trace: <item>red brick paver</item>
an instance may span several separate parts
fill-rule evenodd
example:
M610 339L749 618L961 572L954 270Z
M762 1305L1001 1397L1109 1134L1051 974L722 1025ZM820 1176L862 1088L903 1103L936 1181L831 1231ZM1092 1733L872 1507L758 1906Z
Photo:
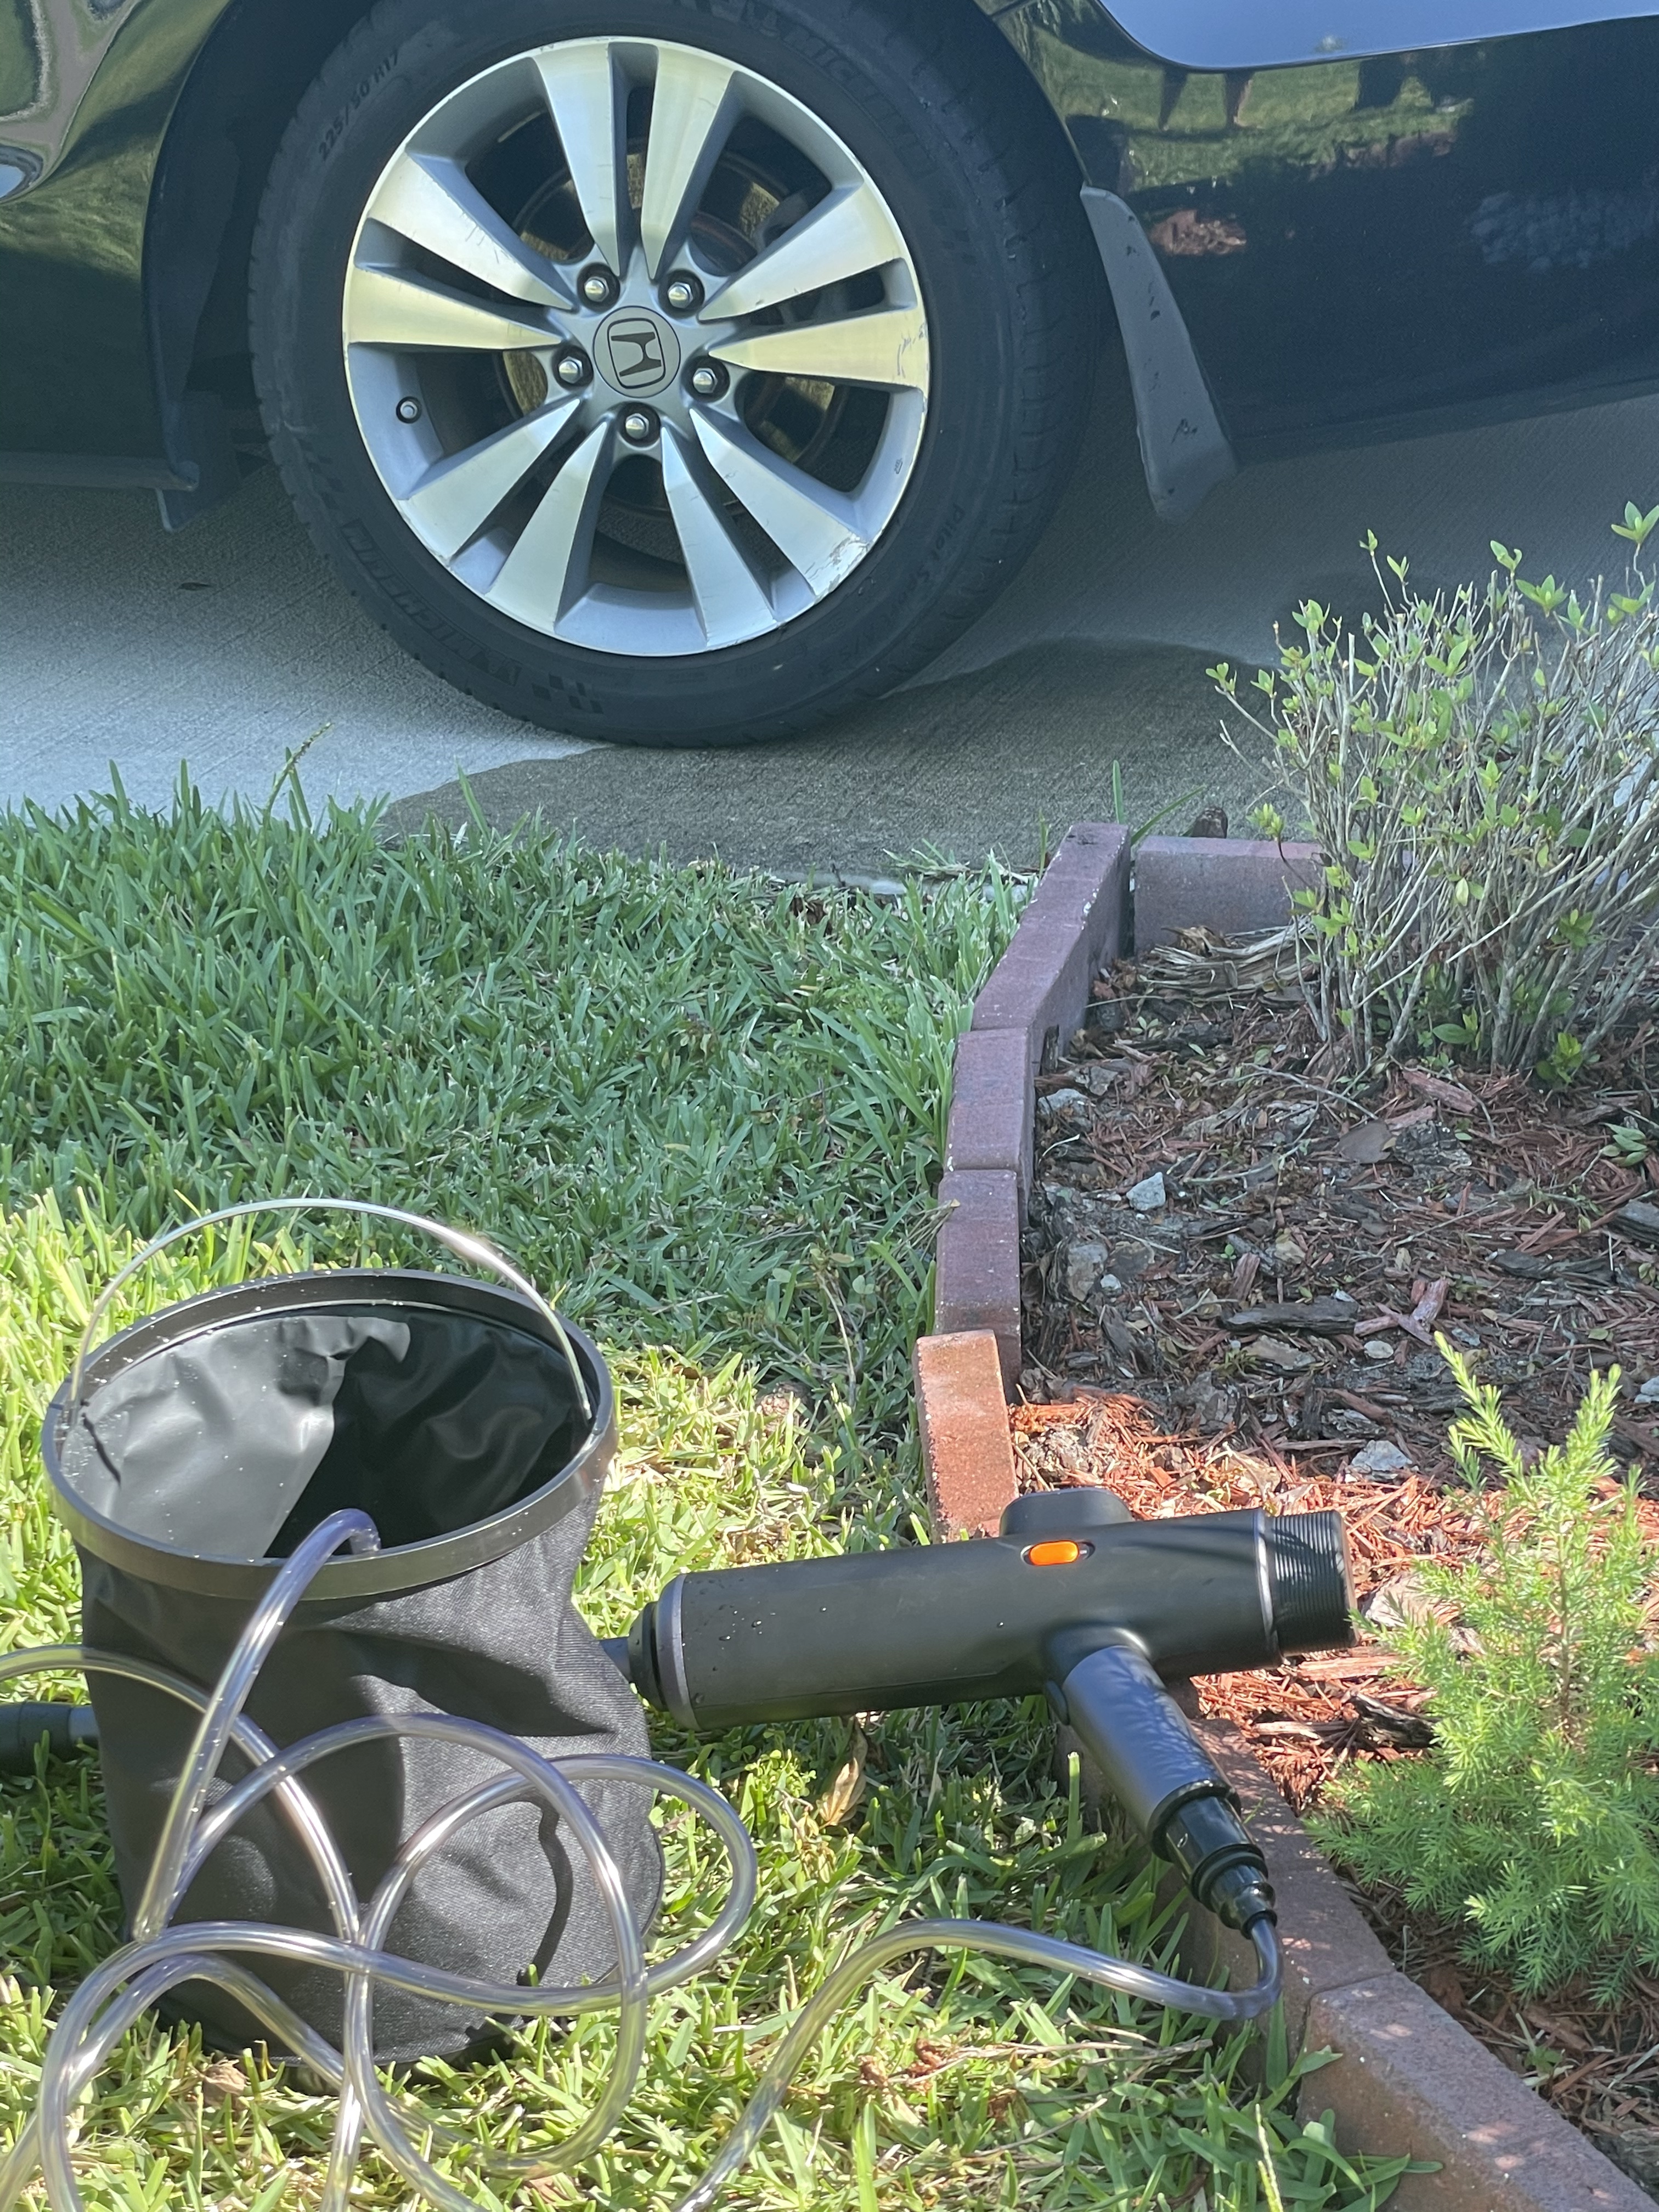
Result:
M996 1533L1005 1504L1016 1494L1015 1470L995 1336L987 1329L921 1337L915 1346L914 1364L921 1438L927 1483L930 1518L936 1540Z

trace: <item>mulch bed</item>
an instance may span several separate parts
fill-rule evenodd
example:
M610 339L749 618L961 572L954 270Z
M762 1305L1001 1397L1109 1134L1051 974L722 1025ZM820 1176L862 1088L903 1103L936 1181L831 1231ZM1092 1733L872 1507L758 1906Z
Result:
M1407 1068L1364 1089L1330 1073L1278 945L1240 958L1196 937L1097 983L1089 1022L1038 1085L1036 1167L1024 1249L1024 1400L1010 1415L1023 1486L1105 1482L1144 1516L1258 1504L1275 1512L1339 1508L1346 1517L1360 1607L1382 1627L1412 1609L1420 1563L1472 1557L1483 1546L1482 1499L1456 1474L1444 1432L1462 1401L1433 1340L1443 1331L1503 1392L1506 1417L1526 1444L1563 1436L1593 1366L1623 1369L1617 1455L1636 1468L1644 1522L1659 1541L1659 1404L1641 1389L1659 1370L1659 1026L1644 1020L1604 1054L1595 1080L1553 1097L1523 1079ZM1659 2181L1659 1986L1643 1980L1612 2014L1571 1990L1540 2006L1462 1960L1456 1930L1357 1887L1353 1894L1400 1966L1651 2191ZM1204 1710L1237 1721L1291 1805L1305 1809L1345 1761L1412 1756L1430 1739L1420 1692L1400 1682L1375 1644L1197 1686ZM1633 1126L1653 1139L1644 1164L1607 1155L1612 1126Z

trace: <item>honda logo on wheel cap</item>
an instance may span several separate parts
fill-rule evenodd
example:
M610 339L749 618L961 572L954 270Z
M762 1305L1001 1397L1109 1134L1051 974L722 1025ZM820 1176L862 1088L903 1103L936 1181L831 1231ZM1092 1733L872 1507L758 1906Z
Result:
M602 376L617 392L631 396L645 396L660 390L672 380L680 365L680 344L672 329L665 321L643 308L625 308L611 315L599 329L594 355Z

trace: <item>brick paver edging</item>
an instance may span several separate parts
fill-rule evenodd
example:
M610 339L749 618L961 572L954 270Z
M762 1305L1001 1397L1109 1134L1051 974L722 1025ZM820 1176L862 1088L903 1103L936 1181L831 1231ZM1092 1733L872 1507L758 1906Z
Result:
M989 1328L997 1340L1005 1388L1012 1390L1020 1369L1019 1234L1030 1192L1033 1151L1031 1082L1046 1054L1080 1023L1095 975L1120 952L1127 931L1130 836L1121 824L1079 824L1065 836L1019 920L1012 940L975 1003L970 1029L958 1040L944 1170L938 1195L940 1215L936 1251L934 1327L940 1333Z
M1083 823L1067 832L1023 914L1010 944L975 1003L970 1029L958 1040L939 1205L934 1328L944 1334L988 1327L997 1337L1006 1389L1012 1390L1019 1370L1019 1235L1030 1195L1033 1155L1032 1078L1084 1018L1093 978L1123 950L1130 924L1130 835L1121 824ZM1231 935L1272 927L1289 918L1291 889L1313 880L1319 857L1308 845L1147 836L1134 852L1134 943L1143 950L1196 921Z
M1119 825L1079 825L1066 837L978 1001L958 1052L940 1200L934 1331L915 1345L914 1377L934 1539L992 1534L1017 1486L1006 1398L1019 1370L1019 1233L1032 1174L1031 1084L1047 1050L1079 1023L1093 976L1122 946L1128 909L1129 839ZM1203 1723L1210 1748L1243 1800L1277 1890L1285 1960L1285 2019L1292 2051L1309 2044L1341 2052L1304 2092L1306 2110L1334 2109L1345 2145L1438 2161L1438 2172L1406 2176L1390 2203L1401 2212L1653 2212L1653 2201L1390 1963L1374 1934L1234 1727ZM1290 884L1310 878L1318 859L1310 848L1147 837L1138 848L1134 907L1137 945L1164 941L1178 927L1200 923L1232 933L1273 927L1288 915ZM1194 1913L1188 1970L1206 1972L1219 1952L1241 1977L1254 1972L1244 1942Z

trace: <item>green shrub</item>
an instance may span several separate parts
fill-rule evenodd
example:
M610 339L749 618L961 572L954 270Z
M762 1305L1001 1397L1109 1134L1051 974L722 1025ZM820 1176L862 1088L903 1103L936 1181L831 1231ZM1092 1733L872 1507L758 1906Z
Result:
M1363 618L1358 641L1340 620L1312 601L1297 614L1306 643L1284 647L1282 670L1255 678L1266 709L1245 718L1273 742L1291 817L1304 818L1326 860L1322 883L1297 897L1304 935L1316 959L1320 1026L1359 1067L1437 1042L1461 1049L1493 1069L1536 1069L1546 1081L1568 1081L1640 994L1659 942L1659 614L1651 582L1632 569L1627 591L1595 592L1587 605L1551 577L1535 585L1519 575L1520 556L1493 542L1498 566L1489 583L1426 599L1408 591L1405 562L1388 561L1383 614ZM1631 507L1618 530L1638 551L1659 518ZM1270 804L1257 817L1266 835L1283 833L1286 811ZM1224 665L1212 672L1228 699L1239 705L1236 677Z
M1498 1395L1442 1341L1470 1409L1452 1427L1452 1443L1468 1474L1490 1460L1506 1479L1492 1500L1489 1549L1471 1564L1423 1570L1437 1617L1396 1632L1400 1672L1429 1688L1436 1742L1424 1756L1349 1769L1330 1792L1321 1839L1364 1881L1399 1887L1410 1905L1467 1922L1470 1958L1505 1970L1523 1996L1537 1995L1583 1975L1600 1996L1614 1996L1632 1971L1659 1967L1659 1662L1644 1643L1656 1559L1638 1524L1633 1491L1621 1483L1608 1496L1607 1440L1616 1403L1617 1369L1594 1376L1567 1440L1528 1463L1500 1412Z

